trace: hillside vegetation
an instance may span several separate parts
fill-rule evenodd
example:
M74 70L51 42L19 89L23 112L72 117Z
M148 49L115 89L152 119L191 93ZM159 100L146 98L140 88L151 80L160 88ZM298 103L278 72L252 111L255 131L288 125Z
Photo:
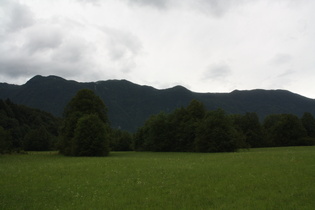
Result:
M17 152L24 150L40 151L51 150L57 150L55 146L59 135L59 127L61 123L61 119L56 118L52 114L42 111L13 103L8 99L4 101L0 99L0 153Z

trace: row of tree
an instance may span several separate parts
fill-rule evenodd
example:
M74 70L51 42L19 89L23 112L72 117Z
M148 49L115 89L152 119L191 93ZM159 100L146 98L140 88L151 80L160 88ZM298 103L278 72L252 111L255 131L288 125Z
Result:
M135 133L134 146L135 150L140 151L169 151L192 152L228 152L235 151L240 148L269 147L286 146L315 145L315 118L309 113L305 113L300 120L297 116L289 114L273 114L266 117L261 124L256 113L247 113L243 115L228 115L221 109L213 111L206 111L202 103L195 100L186 108L180 107L170 114L162 113L151 116L143 126Z
M194 100L186 107L179 108L170 113L161 113L151 116L133 136L125 131L112 129L109 124L106 107L102 100L90 90L85 89L79 91L71 100L65 108L63 119L58 119L47 113L15 104L8 100L4 101L0 100L0 153L24 150L53 150L58 149L62 154L72 156L106 156L111 151L127 151L131 150L142 151L164 151L187 152L232 152L242 148L308 145L315 145L315 119L310 113L306 113L300 118L290 114L275 114L267 116L261 124L256 113L247 113L243 115L229 115L222 110L207 111L201 102Z

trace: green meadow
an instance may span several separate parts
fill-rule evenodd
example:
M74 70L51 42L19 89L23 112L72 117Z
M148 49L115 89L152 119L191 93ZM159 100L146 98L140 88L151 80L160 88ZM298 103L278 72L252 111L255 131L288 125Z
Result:
M164 153L142 152L111 152L109 157L66 157L53 152L33 152L22 155L0 155L0 209L278 209L315 209L315 147L283 147L281 148L267 148L246 150L234 153Z

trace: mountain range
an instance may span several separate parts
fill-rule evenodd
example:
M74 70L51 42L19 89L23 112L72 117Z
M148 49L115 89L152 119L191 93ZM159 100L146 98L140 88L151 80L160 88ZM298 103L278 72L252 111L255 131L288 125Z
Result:
M260 89L243 91L235 90L229 93L199 93L193 92L181 86L177 86L166 89L158 89L148 86L143 86L124 80L111 80L85 83L69 80L56 76L48 76L46 77L37 75L22 85L16 85L4 83L0 83L0 99L5 99L9 98L12 102L43 110L51 113L56 116L61 117L65 106L76 93L79 89L91 89L103 100L108 109L108 114L112 127L133 132L145 122L152 114L156 114L163 111L170 112L182 106L187 106L194 99L201 101L205 106L207 110L212 110L220 108L231 114L243 114L247 112L256 112L262 121L265 116L272 114L288 113L300 116L305 112L309 112L315 116L315 100L284 90L264 90Z

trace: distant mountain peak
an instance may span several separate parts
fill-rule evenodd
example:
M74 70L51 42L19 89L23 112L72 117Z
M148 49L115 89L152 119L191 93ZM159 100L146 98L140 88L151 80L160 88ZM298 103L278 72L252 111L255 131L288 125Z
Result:
M51 75L47 76L37 75L33 77L26 82L26 84L41 82L51 80L67 81L63 78L58 76Z

